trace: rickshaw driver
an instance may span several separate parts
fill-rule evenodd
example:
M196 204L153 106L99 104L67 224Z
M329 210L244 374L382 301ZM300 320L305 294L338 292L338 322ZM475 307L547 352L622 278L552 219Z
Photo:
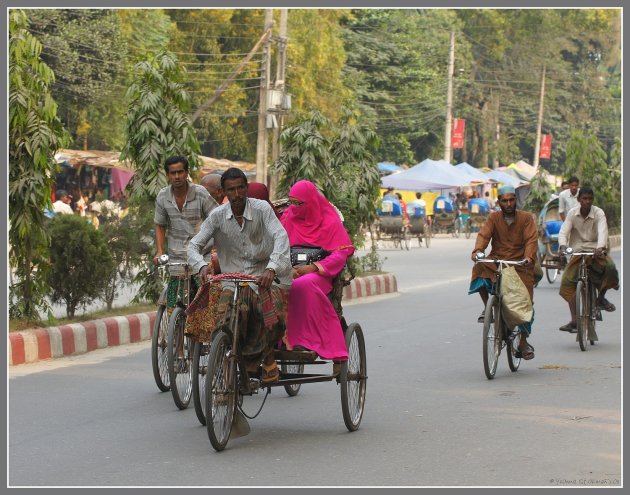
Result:
M247 306L246 316L241 319L241 353L250 369L257 367L262 359L262 385L276 383L279 379L279 371L273 356L274 347L283 336L285 331L289 288L292 281L292 268L290 260L290 249L288 235L268 202L248 197L247 192L248 187L246 175L239 168L230 168L221 176L221 186L229 201L213 210L203 223L198 234L188 244L188 258L195 274L198 270L202 282L207 279L210 268L201 253L207 241L213 237L217 249L222 273L237 272L258 277L256 282L241 289L241 303ZM234 292L225 285L218 302L218 321L225 321L229 316L227 312ZM275 277L279 280L278 285L272 285Z
M597 307L606 311L615 311L616 307L604 297L609 288L619 289L619 275L614 262L610 256L604 253L608 242L608 231L605 213L601 208L593 205L593 190L589 187L582 187L578 194L579 205L569 211L559 233L559 249L561 253L565 252L567 246L578 252L585 250L596 250L589 271L589 277L598 289ZM575 294L579 268L580 256L573 257L563 272L559 293L568 303L571 315L571 321L558 329L572 333L577 333Z
M492 248L488 257L509 260L526 260L524 265L515 267L519 276L528 290L530 297L533 301L533 289L535 281L534 266L537 256L537 250L538 234L535 222L531 214L516 209L516 201L515 188L511 186L504 186L498 189L498 202L501 210L492 212L478 234L471 258L474 262L478 252L483 252L492 240ZM476 263L473 267L469 293L479 292L484 305L484 309L477 321L483 324L486 305L495 275L496 267L487 263ZM532 320L519 326L521 336L519 347L523 359L528 360L534 358L534 348L526 341L531 332L533 320L533 315Z

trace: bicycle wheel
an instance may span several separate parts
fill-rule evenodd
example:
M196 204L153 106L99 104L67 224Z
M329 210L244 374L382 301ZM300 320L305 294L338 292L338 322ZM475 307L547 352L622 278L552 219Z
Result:
M208 361L208 373L205 385L206 415L206 426L209 439L214 449L219 452L224 449L228 442L232 427L236 406L237 383L236 378L236 362L228 357L232 346L230 337L225 332L221 332L212 340Z
M514 354L517 352L521 339L521 334L519 331L514 337L507 340L507 358L509 367L512 372L516 372L520 365L521 361L521 357L518 357Z
M558 269L556 268L546 268L546 277L549 283L553 284L557 278L558 273Z
M345 339L348 350L348 360L342 362L340 376L342 410L344 421L346 426L349 431L356 431L359 427L363 415L366 391L366 382L367 378L366 369L366 353L363 333L361 328L358 323L353 323L348 326L345 336Z
M501 346L501 319L499 309L500 302L497 296L490 295L486 307L483 326L483 351L484 371L488 379L493 379L496 372Z
M206 391L205 381L206 382L209 353L209 344L197 342L195 344L193 356L192 387L192 394L195 411L198 419L202 425L206 426L206 416L205 411L206 401L205 397Z
M587 349L590 314L590 307L588 299L587 288L581 280L577 282L575 298L576 298L577 333L579 346L582 351L586 351Z
M459 218L457 219L456 219L453 225L453 229L452 233L453 237L458 238L459 238L461 231L461 222Z
M168 322L167 309L165 305L160 305L157 310L156 319L154 324L151 348L151 354L153 374L156 384L161 391L165 392L170 390L170 381L168 369L167 351L168 327Z
M177 306L174 310L169 320L168 341L167 347L168 365L171 391L175 403L178 408L182 410L188 408L192 393L192 368L193 340L184 334L186 317L183 308Z
M304 371L304 363L295 363L289 364L281 363L281 374L302 374ZM301 384L293 384L289 385L285 385L284 388L287 394L292 397L297 395L300 389Z
M425 246L428 248L430 244L431 237L433 237L432 232L432 228L429 224L425 224L424 232L424 236Z
M411 236L409 231L406 227L403 231L402 236L402 243L407 251L410 249L410 238ZM401 244L401 250L403 246Z
M466 239L469 239L472 231L470 222L467 222L465 228L464 226L464 231Z

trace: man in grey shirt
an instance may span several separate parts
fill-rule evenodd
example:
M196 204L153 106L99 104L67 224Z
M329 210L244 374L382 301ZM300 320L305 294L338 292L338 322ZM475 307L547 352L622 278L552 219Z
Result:
M191 183L188 179L189 162L184 156L171 156L165 162L164 168L170 185L160 190L156 198L154 218L156 237L156 253L153 260L154 264L158 265L158 259L164 252L164 245L167 240L167 252L170 262L187 263L187 246L189 241L198 231L203 221L216 205L204 187ZM184 268L175 266L169 269L171 277L167 291L167 307L174 307L177 296L175 287L183 285L177 283L177 278L185 275ZM196 285L192 290L192 297L196 290ZM208 251L207 247L204 252Z
M573 175L568 181L568 188L561 191L558 196L559 198L559 202L558 211L563 222L565 220L568 212L573 208L579 205L578 199L579 185L579 179Z
M242 303L248 306L247 316L241 320L243 343L241 353L254 370L262 360L262 384L275 383L280 376L273 355L273 347L283 336L286 326L286 312L288 292L292 279L292 269L290 259L290 247L287 234L268 202L247 197L247 178L239 168L230 168L221 176L221 186L229 201L215 209L203 223L198 234L188 244L188 259L194 273L198 272L202 281L206 280L210 270L208 263L203 259L202 250L208 240L213 237L218 254L222 273L235 272L256 277L256 281L241 291ZM226 283L218 303L218 322L226 322L229 317L227 312L233 292ZM262 299L271 296L278 323L271 325L263 325L264 313ZM273 286L274 278L278 283Z

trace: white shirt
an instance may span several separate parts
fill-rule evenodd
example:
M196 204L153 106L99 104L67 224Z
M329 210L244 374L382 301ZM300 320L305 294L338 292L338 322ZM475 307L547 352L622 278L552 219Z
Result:
M276 216L271 206L265 201L248 197L243 216L243 226L239 225L232 212L230 202L226 203L214 209L210 215L203 222L199 231L188 243L188 261L196 274L206 263L200 253L210 238L214 238L216 248L222 273L239 272L254 276L261 276L266 268L273 268L282 286L290 286L292 281L292 271L289 240L286 231ZM257 286L249 284L257 292Z
M602 209L596 206L592 206L590 211L586 218L582 217L580 213L580 205L570 210L569 211L561 228L558 241L560 245L568 246L577 251L584 249L606 248L608 241L608 231L606 217Z
M575 195L572 195L570 189L565 189L559 193L559 205L558 209L559 213L565 213L577 206L580 206L577 198L579 193L579 188Z
M60 200L58 200L53 203L53 211L58 214L74 214L74 213L71 207L67 204Z

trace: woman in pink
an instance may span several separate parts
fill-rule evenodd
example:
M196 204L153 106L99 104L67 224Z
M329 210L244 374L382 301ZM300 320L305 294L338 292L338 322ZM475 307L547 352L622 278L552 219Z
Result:
M354 247L335 209L310 181L302 180L294 184L289 193L290 206L282 216L281 221L287 232L291 246L298 244L320 246L331 253L326 258L312 264L293 267L293 282L290 290L287 321L287 349L302 347L315 352L322 358L338 361L347 360L348 355L343 333L339 319L327 295L332 289L333 278L341 272L348 257L354 253Z

